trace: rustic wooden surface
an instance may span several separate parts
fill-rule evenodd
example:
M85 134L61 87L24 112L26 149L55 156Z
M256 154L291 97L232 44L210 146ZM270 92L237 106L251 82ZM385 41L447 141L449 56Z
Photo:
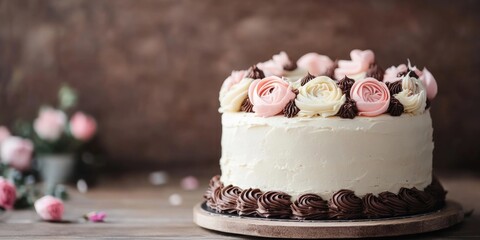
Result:
M71 199L66 202L66 219L74 220L90 210L105 210L108 214L107 223L84 223L80 222L68 223L53 223L41 222L32 210L26 210L14 211L9 219L5 222L0 224L0 239L71 239L86 238L91 239L106 238L135 239L139 238L156 239L237 239L239 235L224 234L203 229L195 225L192 220L192 207L202 200L202 196L208 177L201 177L201 186L198 190L190 191L182 190L179 186L177 178L170 179L169 184L162 187L155 187L148 184L148 174L118 176L105 180L85 194L71 190ZM439 177L449 192L448 197L461 203L467 211L475 208L473 214L462 223L451 228L431 233L409 236L408 239L439 239L480 238L480 177L463 174ZM167 198L174 193L178 193L184 198L181 206L171 206Z

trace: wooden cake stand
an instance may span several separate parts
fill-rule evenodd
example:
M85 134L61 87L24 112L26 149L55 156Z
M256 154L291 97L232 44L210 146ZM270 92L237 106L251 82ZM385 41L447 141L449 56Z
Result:
M236 234L265 237L278 238L346 238L377 237L396 236L429 232L447 228L461 222L464 217L464 212L460 204L452 201L447 201L445 206L440 210L434 212L409 216L401 217L377 219L347 220L308 220L270 219L250 217L241 217L236 215L215 213L209 210L204 203L200 203L195 206L193 210L194 222L201 227L212 230Z

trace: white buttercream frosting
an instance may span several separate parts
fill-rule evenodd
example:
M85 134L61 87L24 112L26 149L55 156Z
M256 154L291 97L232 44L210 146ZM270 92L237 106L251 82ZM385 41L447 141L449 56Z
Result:
M302 117L312 117L316 116L327 117L337 114L342 104L345 102L346 98L342 91L333 80L326 76L321 76L313 79L306 83L305 85L298 88L299 92L295 101L296 106L300 109L298 116Z
M248 78L244 78L238 83L230 87L229 89L222 87L219 97L220 105L219 112L223 113L226 112L237 112L240 110L242 102L247 98L248 89L253 80L254 79Z
M415 114L420 114L424 112L426 105L427 94L422 82L419 79L406 76L402 80L402 91L394 95L404 107L404 112Z
M268 118L255 117L253 113L224 113L222 117L223 132L222 137L222 156L220 162L222 173L221 179L226 185L231 184L244 188L258 188L264 191L283 191L295 197L304 193L315 193L328 200L333 193L341 189L351 189L359 196L369 193L377 194L384 191L397 193L401 187L423 189L431 183L432 159L433 144L432 139L433 130L429 110L419 115L404 114L398 117L393 117L385 114L374 117L357 117L353 119L342 119L338 117L317 118L286 118L280 115Z

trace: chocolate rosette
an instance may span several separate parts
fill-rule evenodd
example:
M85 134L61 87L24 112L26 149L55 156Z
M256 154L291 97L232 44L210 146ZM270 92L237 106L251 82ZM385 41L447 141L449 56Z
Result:
M364 215L368 218L379 218L392 216L395 212L388 206L378 197L372 194L367 194L362 199L364 207Z
M289 218L291 214L291 207L290 209L291 201L290 202L291 196L283 192L268 191L261 195L257 202L258 202L258 207L257 212L260 216L268 218Z
M338 81L337 85L348 98L350 97L350 91L352 87L355 82L356 81L346 76L344 78L339 81Z
M261 79L265 78L264 72L260 69L256 66L258 65L253 65L253 66L249 68L248 73L246 77L248 78L257 79Z
M398 194L398 196L408 204L408 209L410 214L419 213L425 212L433 209L435 205L435 201L433 197L429 194L425 192L419 190L414 187L410 189L406 188L401 188Z
M332 219L350 219L361 218L363 215L363 205L362 200L355 195L353 191L349 190L342 189L334 194L328 203L329 207L329 217Z
M355 118L358 114L358 110L356 106L356 102L353 100L349 98L348 97L344 104L343 103L339 110L340 111L336 114L342 118L347 118L351 119Z
M254 112L253 109L253 105L250 101L248 97L242 102L240 110L246 112Z
M376 79L379 81L383 81L383 79L385 72L380 66L375 63L373 63L373 65L372 63L367 71L366 76L367 77L371 77Z
M236 213L237 211L236 206L238 197L241 191L242 190L238 187L230 185L229 185L221 189L221 191L216 200L216 208L217 212L224 213Z
M436 177L433 177L432 183L424 189L424 191L432 196L435 200L435 208L438 208L436 209L443 207L443 206L445 202L445 198L447 193L441 184Z
M291 205L292 213L292 218L297 219L303 220L312 219L324 219L328 218L328 203L319 196L315 194L303 194Z
M392 96L390 100L390 103L387 112L392 116L400 116L404 111L404 107L400 102L399 100Z
M397 195L391 192L386 191L379 194L378 197L381 201L393 211L393 216L399 216L406 215L408 212L408 204Z
M212 178L209 183L209 186L206 191L204 195L204 197L206 200L206 202L207 206L213 209L216 209L216 195L217 197L220 193L222 188L223 188L223 184L220 180L220 176L218 175L217 175L213 177Z
M392 96L402 91L403 90L402 85L402 80L397 80L399 81L391 82L387 82L386 84Z
M248 188L250 189L246 189L241 192L237 199L236 206L237 211L238 209L238 214L241 216L256 216L257 214L258 203L257 202L260 197L262 193L259 189L255 188L256 189Z
M288 102L283 111L285 117L290 118L292 118L296 116L300 110L296 105L295 103L295 99L293 99Z
M315 76L311 74L310 73L309 71L306 76L302 78L300 83L301 85L302 86L303 86L311 80L315 78Z

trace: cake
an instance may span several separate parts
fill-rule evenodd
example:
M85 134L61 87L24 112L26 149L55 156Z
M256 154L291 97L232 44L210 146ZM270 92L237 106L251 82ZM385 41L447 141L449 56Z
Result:
M329 57L315 53L307 53L295 62L283 51L270 60L253 65L248 70L234 71L224 82L220 91L220 112L222 116L222 153L220 161L221 174L212 178L205 195L207 209L221 213L252 217L304 219L355 219L395 217L435 211L443 206L446 193L442 186L432 175L433 132L430 106L437 93L437 86L434 76L425 68L421 71L410 63L390 67L384 71L376 61L372 50L352 50L349 60L332 61Z

